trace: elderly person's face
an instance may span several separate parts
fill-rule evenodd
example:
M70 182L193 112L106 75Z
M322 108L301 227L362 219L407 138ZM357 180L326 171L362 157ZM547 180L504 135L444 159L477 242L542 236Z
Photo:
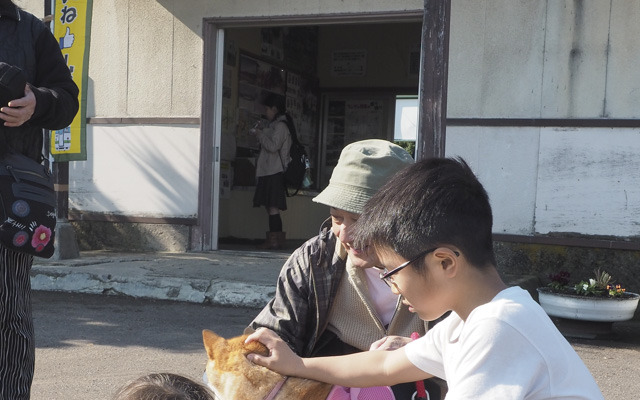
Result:
M349 232L354 223L358 220L359 214L352 213L339 209L331 207L330 211L332 223L332 230L334 234L340 241L347 251L353 265L360 268L369 268L376 265L376 261L375 254L367 254L372 252L368 252L364 249L357 249L352 246L352 238Z

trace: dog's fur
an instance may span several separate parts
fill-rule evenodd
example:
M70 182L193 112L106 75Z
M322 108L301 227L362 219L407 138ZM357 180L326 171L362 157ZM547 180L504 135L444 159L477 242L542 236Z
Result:
M206 369L206 375L210 385L219 400L259 400L265 398L278 383L283 380L283 376L266 368L256 365L246 359L246 355L250 353L257 353L263 355L268 355L268 349L258 341L247 344L243 343L248 335L239 336L227 340L208 330L203 330L203 341L208 357ZM325 400L331 390L332 386L328 384L306 379L290 377L286 381L274 399L279 400L289 399Z

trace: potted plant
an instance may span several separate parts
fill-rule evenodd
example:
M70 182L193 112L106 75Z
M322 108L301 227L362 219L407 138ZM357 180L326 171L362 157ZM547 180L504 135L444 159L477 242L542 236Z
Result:
M610 333L613 322L625 321L633 318L640 299L640 294L627 292L620 284L614 284L611 275L597 269L593 278L573 284L569 281L570 274L565 271L549 275L551 282L545 287L538 288L539 302L547 314L554 319L559 328L574 327L584 330L585 335L571 334L571 336L594 337L604 333ZM565 320L587 321L592 322L591 327L596 328L594 332L589 333L586 325L582 325L582 329L577 324L566 324ZM565 334L568 329L561 329Z

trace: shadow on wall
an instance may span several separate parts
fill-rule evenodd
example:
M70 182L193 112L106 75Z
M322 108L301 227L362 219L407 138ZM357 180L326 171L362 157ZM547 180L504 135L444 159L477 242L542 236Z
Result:
M202 17L209 15L216 15L214 8L216 2L203 2L199 5L190 7L184 7L180 1L170 0L157 0L157 3L163 7L175 18L181 22L200 38L202 38ZM197 8L203 12L198 12L196 16L193 11L194 7L199 7Z
M163 252L185 252L189 250L189 226L183 225L157 224L127 223L121 223L94 221L74 221L70 223L75 229L79 249L83 251L92 250L110 250L140 252L158 251Z
M112 126L105 133L99 125L94 125L87 134L87 161L71 163L70 180L72 185L70 197L70 209L96 211L105 210L109 213L163 217L167 215L153 215L155 209L175 217L194 217L197 200L198 180L198 161L194 162L193 147L188 126L168 126L164 125L144 126ZM153 192L144 197L140 196L141 190L153 187ZM184 139L180 141L171 137L171 133L175 136L183 135ZM150 132L162 133L153 137ZM189 207L184 209L188 199ZM117 152L117 157L110 153Z

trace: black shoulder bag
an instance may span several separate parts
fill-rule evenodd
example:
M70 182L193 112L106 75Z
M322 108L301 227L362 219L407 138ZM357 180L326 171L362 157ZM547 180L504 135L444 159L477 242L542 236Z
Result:
M0 150L0 206L0 243L5 247L15 251L49 259L54 253L54 243L56 220L56 201L53 176L50 172L48 158L44 165L10 149L5 142ZM21 69L0 61L0 107L6 106L8 102L23 96L26 84L26 78Z
M50 258L53 254L55 249L54 244L56 221L56 202L53 176L49 169L48 160L43 165L21 154L10 152L0 159L0 242L3 246L13 250L44 258Z

